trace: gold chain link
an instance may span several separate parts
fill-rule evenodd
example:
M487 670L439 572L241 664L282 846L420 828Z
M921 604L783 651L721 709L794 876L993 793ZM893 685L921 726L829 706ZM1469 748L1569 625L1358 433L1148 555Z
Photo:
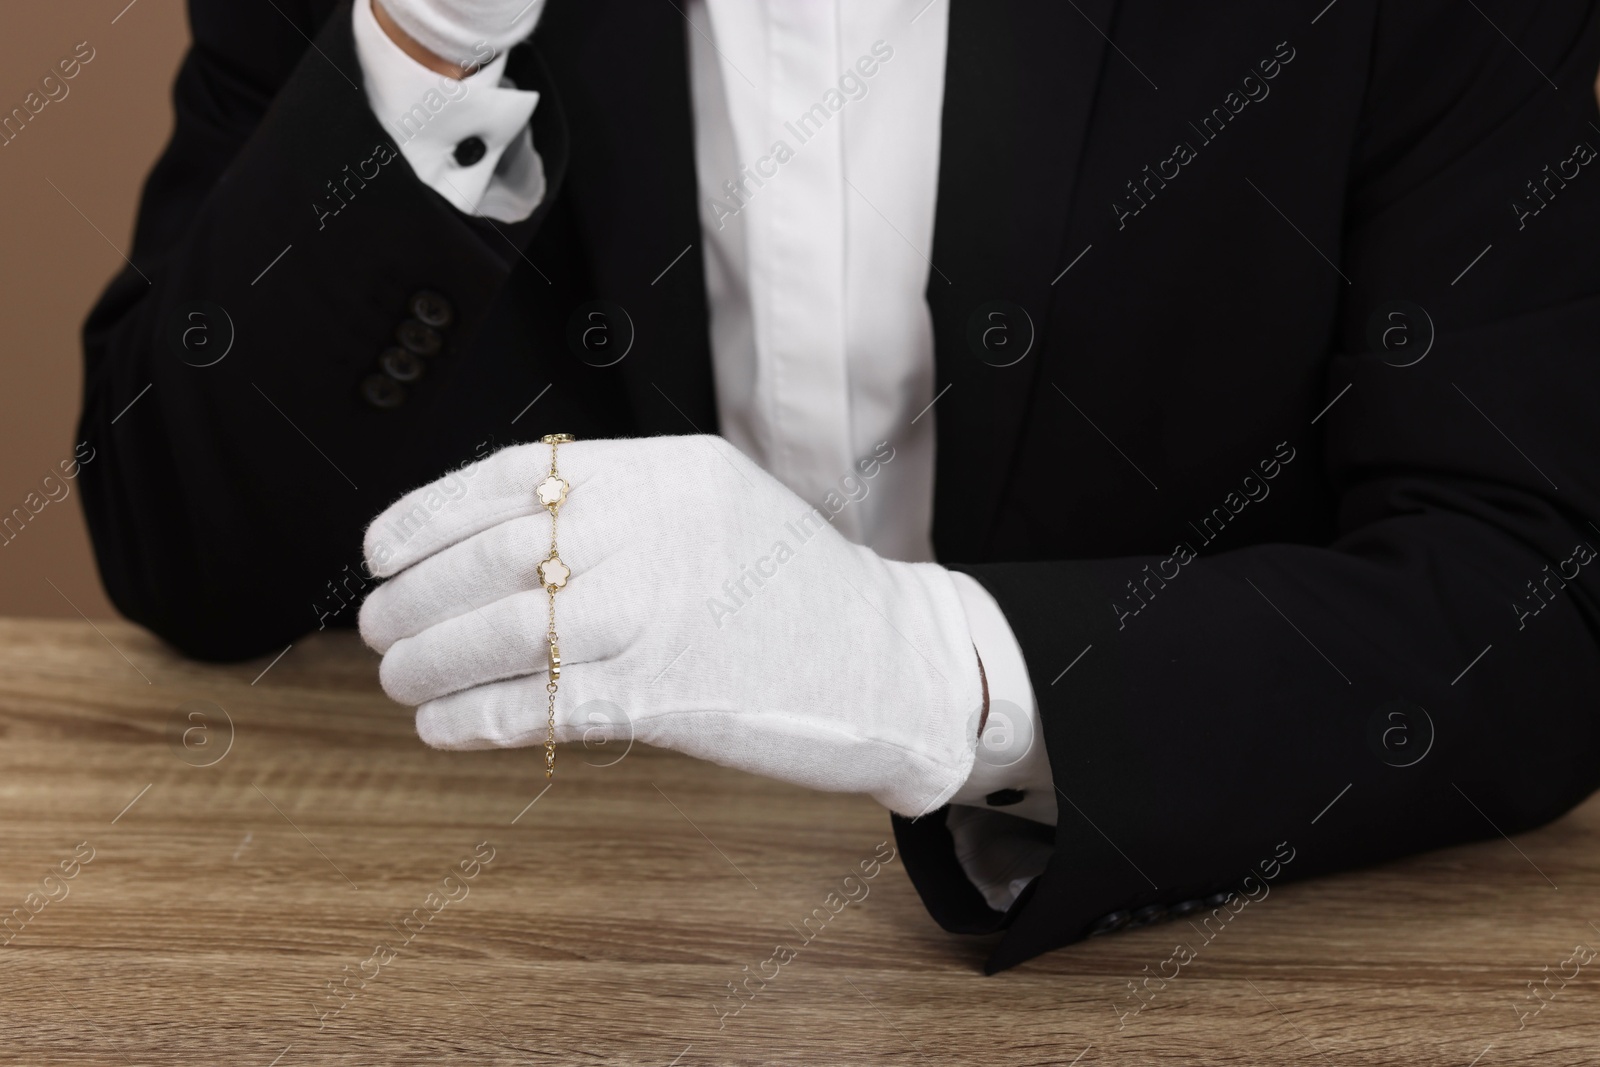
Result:
M547 638L548 642L547 719L547 736L545 744L545 768L547 778L553 776L556 736L555 702L560 674L559 636L557 630L555 606L557 590L565 584L567 571L559 556L557 538L559 507L564 500L568 486L560 477L557 458L559 444L575 440L570 434L551 434L541 439L551 447L550 471L545 484L558 483L552 495L556 498L550 501L540 500L551 514L551 536L549 557L540 565L539 577L547 592L548 602ZM552 562L560 563L563 575L558 583L550 581L543 568Z

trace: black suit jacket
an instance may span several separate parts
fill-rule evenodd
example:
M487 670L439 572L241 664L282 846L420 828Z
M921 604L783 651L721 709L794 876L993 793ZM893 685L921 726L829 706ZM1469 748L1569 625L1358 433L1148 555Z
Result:
M1006 930L990 968L1238 886L1262 861L1293 854L1280 876L1328 872L1541 823L1568 809L1597 785L1598 616L1600 489L1600 167L1587 162L1600 138L1590 84L1600 63L1600 26L1590 0L1341 0L952 2L936 224L927 294L936 335L938 448L934 538L941 559L976 576L998 599L1020 640L1038 696L1061 814L1053 863L1006 915L991 911L958 871L941 817L898 826L912 876L937 920L954 931ZM131 269L113 282L88 323L83 435L106 456L81 475L103 580L119 608L195 657L230 660L275 650L311 628L354 621L362 526L396 495L487 449L560 429L586 437L716 431L682 18L671 4L553 3L531 45L513 53L513 76L545 93L532 121L550 192L533 218L511 226L464 218L376 147L390 143L362 95L346 4L190 2L196 41L176 83L177 130L143 197ZM359 387L420 289L442 292L455 307L444 345L396 408L370 407ZM604 369L580 361L567 335L576 311L593 299L624 307L636 338L627 359ZM209 368L181 340L200 304L231 319L232 350Z

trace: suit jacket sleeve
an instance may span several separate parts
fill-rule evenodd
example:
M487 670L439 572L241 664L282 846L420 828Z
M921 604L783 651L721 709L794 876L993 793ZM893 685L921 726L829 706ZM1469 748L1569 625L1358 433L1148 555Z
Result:
M946 928L975 932L1008 928L987 967L991 972L1098 931L1217 905L1220 893L1353 867L1539 825L1568 810L1600 784L1596 695L1600 690L1600 368L1594 347L1600 334L1600 127L1591 88L1600 59L1600 28L1591 2L1488 7L1523 54L1445 4L1378 4L1360 142L1352 148L1343 248L1326 250L1350 281L1347 316L1330 335L1324 413L1299 444L1303 463L1320 464L1337 494L1338 537L1327 545L1265 543L1209 555L963 565L995 595L1019 639L1038 695L1060 813L1052 864L1006 913L991 911L959 873L940 814L896 825L910 872L932 913ZM1451 313L1432 323L1409 311L1413 348L1384 351L1369 338L1369 309L1400 299ZM1539 886L1559 872L1539 869L1506 846L1504 861ZM1146 564L1165 578L1144 586Z
M102 578L117 608L193 656L226 660L272 651L319 624L313 604L360 563L359 530L401 490L440 474L418 460L432 396L442 394L544 214L500 225L463 216L417 179L369 108L354 47L348 1L319 21L302 6L192 0L193 43L176 80L174 136L145 187L130 265L108 288L85 327L86 372L80 437L96 449L97 460L83 468L84 499ZM454 308L453 321L410 402L378 411L361 399L359 385L394 339L413 293L442 292ZM533 122L553 194L565 164L565 140L557 108L540 107ZM539 61L526 47L513 52L510 73L542 90ZM205 350L191 331L197 324L210 337Z

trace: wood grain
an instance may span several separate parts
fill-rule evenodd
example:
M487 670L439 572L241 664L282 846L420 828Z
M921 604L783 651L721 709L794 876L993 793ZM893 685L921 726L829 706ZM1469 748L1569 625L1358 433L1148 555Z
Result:
M1125 983L1158 970L1181 935L1181 923L1099 938L989 979L978 972L992 940L947 936L928 919L896 860L807 944L794 931L890 835L886 816L866 798L814 794L648 749L565 747L548 794L535 751L439 754L416 741L409 712L388 702L375 685L375 659L347 634L303 639L278 660L215 668L184 662L128 624L0 620L0 917L20 907L28 920L0 950L0 1062L35 1064L729 1064L1070 1064L1409 1064L1600 1063L1600 958L1582 968L1519 1030L1529 983L1557 973L1578 943L1600 947L1600 808L1595 801L1547 829L1314 883L1283 886L1245 911L1134 1016ZM735 1016L727 985L765 971L780 941L798 950ZM213 701L232 719L231 748L222 719L176 744L192 701ZM328 983L354 975L344 1009L322 1020ZM458 865L486 841L494 858L463 883ZM94 855L66 880L59 867L86 841ZM444 886L455 899L433 909L427 897Z

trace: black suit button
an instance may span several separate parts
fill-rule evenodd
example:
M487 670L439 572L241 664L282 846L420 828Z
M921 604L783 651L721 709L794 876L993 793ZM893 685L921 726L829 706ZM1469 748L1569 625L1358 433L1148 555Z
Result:
M1169 910L1163 905L1152 905L1136 910L1132 915L1127 928L1136 928L1151 925L1166 919Z
M479 136L469 136L458 143L454 149L453 156L457 164L464 167L470 167L483 159L487 152L487 148L484 141Z
M1104 916L1095 923L1090 929L1087 936L1092 937L1114 932L1121 929L1129 923L1131 916L1129 912L1125 911L1115 911Z
M1201 910L1204 906L1201 900L1194 899L1178 902L1170 907L1169 914L1174 918L1181 918Z
M442 336L432 327L416 319L407 319L400 323L396 331L396 337L402 347L420 356L431 356L439 353L443 343Z
M451 326L454 316L453 307L445 297L436 292L423 290L410 297L409 308L412 316L426 325L441 330Z
M425 366L423 360L415 354L403 348L391 347L380 356L379 365L388 376L401 383L414 382L422 376Z
M403 387L392 378L384 374L374 373L366 377L361 384L361 393L368 404L375 408L386 410L396 408L404 402L405 394Z
M1203 903L1205 907L1213 909L1225 905L1233 899L1234 894L1230 892L1222 892L1206 897Z
M985 797L985 803L991 807L1002 807L1014 805L1022 801L1026 795L1025 791L1009 788L993 791Z

